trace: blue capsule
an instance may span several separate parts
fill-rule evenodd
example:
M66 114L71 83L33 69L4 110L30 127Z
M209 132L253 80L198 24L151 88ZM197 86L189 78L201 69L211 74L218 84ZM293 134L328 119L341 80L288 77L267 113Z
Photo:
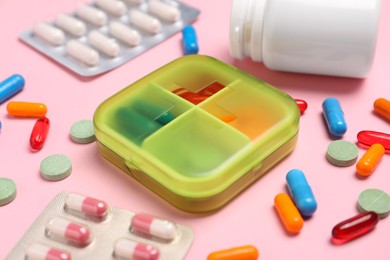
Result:
M297 169L293 169L288 172L286 176L287 184L293 201L295 205L298 209L302 216L307 217L311 217L317 209L317 203L314 196L310 186L309 185L303 172Z
M342 137L345 133L347 130L347 125L344 116L344 114L341 108L339 101L335 98L327 98L322 104L324 115L330 134L335 137Z
M6 79L2 82L0 82L0 104L4 102L6 100L13 96L23 89L25 82L24 78L20 75L18 74L14 74Z
M199 50L197 39L196 32L193 26L189 25L185 26L182 31L183 39L183 45L184 53L185 55L192 54L197 54Z

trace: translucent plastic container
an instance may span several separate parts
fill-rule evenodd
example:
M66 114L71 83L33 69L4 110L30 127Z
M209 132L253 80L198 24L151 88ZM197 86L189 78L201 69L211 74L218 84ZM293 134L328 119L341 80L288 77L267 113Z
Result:
M236 68L210 57L198 55L186 55L164 66L125 88L103 102L97 109L94 116L95 132L102 155L114 164L174 206L187 212L205 212L217 210L237 195L292 151L297 139L300 114L296 101L285 93ZM202 102L195 104L172 92L181 87L192 93L203 93L217 84L220 90L210 95Z

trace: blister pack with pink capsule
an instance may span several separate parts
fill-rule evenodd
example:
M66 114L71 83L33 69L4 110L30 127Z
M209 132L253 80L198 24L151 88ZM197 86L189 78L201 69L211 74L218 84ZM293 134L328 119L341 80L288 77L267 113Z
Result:
M5 259L10 260L18 259L35 260L56 259L60 260L81 259L142 260L169 260L184 259L191 246L194 236L193 231L190 227L148 214L138 213L111 206L104 201L77 193L62 192L55 197L36 219L31 226L10 252Z

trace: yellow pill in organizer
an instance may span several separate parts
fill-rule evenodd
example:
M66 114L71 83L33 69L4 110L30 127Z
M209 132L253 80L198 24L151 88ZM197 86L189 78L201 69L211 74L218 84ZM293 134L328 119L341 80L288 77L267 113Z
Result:
M120 52L120 48L118 44L115 40L108 37L102 33L96 30L92 30L88 35L88 41L90 45L94 47L108 56L112 57L116 57L119 53Z
M152 34L156 34L160 32L161 32L162 26L160 21L156 18L136 9L134 9L129 12L129 19L131 23L148 32Z
M130 46L136 46L140 44L141 40L141 36L138 31L135 30L129 27L121 22L116 21L112 21L109 25L109 31L111 35L112 35L121 41L125 43Z
M55 46L59 46L60 45L64 42L65 38L63 31L47 23L43 22L39 22L34 25L33 29L33 33L45 41Z
M370 147L358 162L356 165L356 170L358 175L364 177L370 176L373 172L379 163L381 159L385 152L385 149L383 145L377 143L370 146Z
M55 19L54 24L63 30L75 36L79 37L85 34L87 29L85 23L74 17L66 14L59 14Z
M13 116L20 117L43 117L46 115L47 111L47 107L46 105L41 103L25 102L9 102L7 105L7 110L8 114Z
M86 64L90 66L94 66L98 64L100 57L98 52L90 47L84 44L77 40L71 40L67 43L66 48L66 50L69 55Z
M300 213L289 196L290 195L283 193L279 193L274 199L274 201L275 207L280 218L283 224L287 231L293 234L295 234L299 233L303 226L304 222L303 218L301 217Z
M108 18L107 17L106 13L92 6L85 4L80 4L76 9L76 15L82 19L94 25L98 26L102 26L106 23Z
M126 13L127 9L126 5L121 1L117 0L96 0L95 3L102 9L110 13L115 15L120 16Z
M181 19L181 14L179 10L176 6L170 5L166 3L159 0L149 0L148 5L148 10L155 15L169 22L175 22Z

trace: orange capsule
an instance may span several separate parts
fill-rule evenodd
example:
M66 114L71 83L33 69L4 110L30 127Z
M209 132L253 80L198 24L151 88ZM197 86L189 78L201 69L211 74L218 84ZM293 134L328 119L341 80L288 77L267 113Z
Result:
M383 145L376 143L370 146L370 147L358 162L356 165L356 168L357 174L363 177L366 177L372 174L372 173L375 169L380 161L385 152L385 149Z
M289 195L284 193L279 193L281 194L276 195L274 199L274 201L275 207L282 222L287 231L293 234L295 234L299 233L303 226L304 222L304 221L298 210L291 199Z
M374 111L379 115L383 117L388 120L390 120L390 101L387 100L383 98L378 98L374 103Z
M232 248L215 252L212 253L208 255L207 260L254 260L258 259L259 254L257 249L253 246L249 245L245 246L244 246Z
M13 116L24 117L43 117L45 116L47 112L47 108L45 104L40 103L22 102L10 102L7 104L7 108L8 114L9 114Z

